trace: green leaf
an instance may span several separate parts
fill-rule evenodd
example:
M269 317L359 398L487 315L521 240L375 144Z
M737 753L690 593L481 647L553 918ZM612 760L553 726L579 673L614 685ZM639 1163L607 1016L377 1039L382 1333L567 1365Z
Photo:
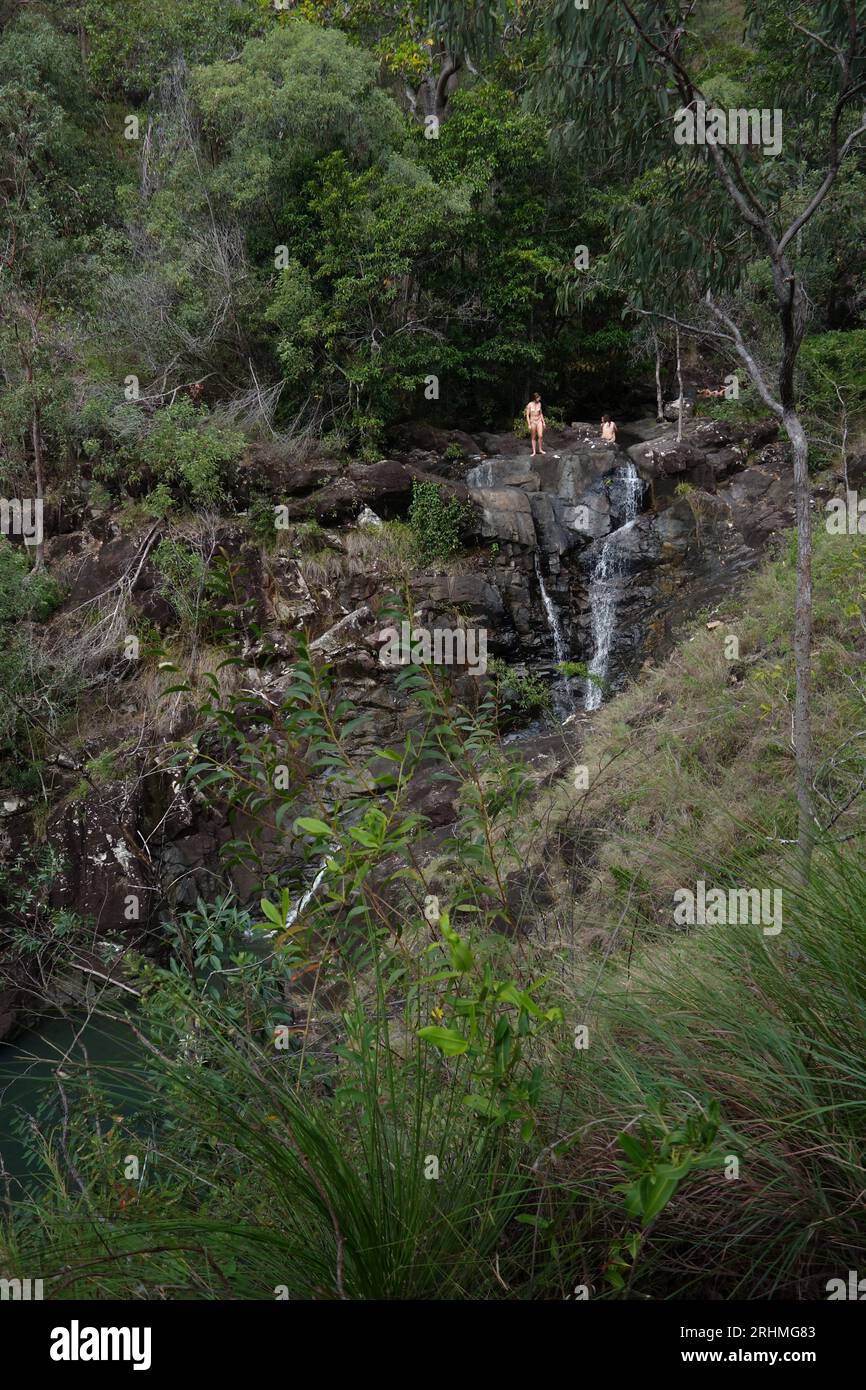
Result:
M331 836L333 833L330 827L320 820L312 817L300 817L295 822L295 830L299 829L303 832L317 837L326 836Z
M644 1197L643 1214L644 1221L647 1225L658 1216L672 1197L678 1185L675 1179L664 1177L657 1177L653 1183L648 1196Z
M506 1118L505 1113L495 1102L488 1097L470 1094L463 1097L463 1104L468 1108L485 1117L501 1121Z
M436 1026L428 1026L419 1030L418 1036L437 1047L447 1056L459 1055L467 1051L469 1046L468 1041L459 1033L455 1030Z
M647 1157L647 1152L643 1146L629 1134L622 1132L617 1137L620 1146L624 1151L629 1160L637 1166L641 1166Z

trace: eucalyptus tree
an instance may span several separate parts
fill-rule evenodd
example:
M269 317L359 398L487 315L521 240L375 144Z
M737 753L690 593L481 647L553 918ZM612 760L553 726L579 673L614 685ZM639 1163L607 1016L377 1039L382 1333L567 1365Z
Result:
M810 296L803 270L802 234L830 196L844 164L866 132L862 107L866 89L866 5L863 0L749 0L744 11L748 42L767 61L745 65L744 103L730 102L727 113L702 73L714 26L737 22L738 8L702 0L539 0L518 6L514 0L493 0L479 7L473 0L431 0L431 11L452 46L471 53L495 44L518 11L547 34L546 60L535 84L536 95L575 139L596 144L600 157L614 156L631 177L634 168L679 167L693 188L661 235L643 236L638 226L625 231L623 247L638 285L667 267L690 271L697 289L695 314L687 321L674 314L675 327L709 336L736 352L763 403L779 421L792 447L797 513L797 584L794 638L796 689L793 717L801 871L807 873L815 836L810 681L812 638L811 505L808 438L797 406L796 367L809 316ZM756 256L768 264L778 326L778 350L772 367L760 359L732 300L735 287Z

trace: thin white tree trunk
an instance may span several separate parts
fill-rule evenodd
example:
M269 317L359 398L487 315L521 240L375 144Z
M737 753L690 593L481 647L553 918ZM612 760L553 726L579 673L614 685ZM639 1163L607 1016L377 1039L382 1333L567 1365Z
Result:
M678 411L677 440L681 441L683 436L684 394L682 372L680 331L677 326L676 333L676 370L679 394Z
M661 378L661 353L660 344L657 332L653 327L653 339L655 358L655 374L657 409L657 421L662 422L664 418L664 405Z

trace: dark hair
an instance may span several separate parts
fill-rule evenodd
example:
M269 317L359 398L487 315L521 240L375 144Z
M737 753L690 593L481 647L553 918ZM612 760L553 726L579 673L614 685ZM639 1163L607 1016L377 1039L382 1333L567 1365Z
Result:
M606 415L602 415L602 423L610 423L610 417Z
M538 400L542 399L541 398L540 393L536 391L533 395L533 399Z

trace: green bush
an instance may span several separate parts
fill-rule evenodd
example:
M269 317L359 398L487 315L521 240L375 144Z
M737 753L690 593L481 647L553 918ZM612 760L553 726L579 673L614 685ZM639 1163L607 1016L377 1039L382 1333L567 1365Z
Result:
M856 413L866 408L866 329L834 331L808 337L804 341L799 359L801 401L807 411L834 418L838 416L841 406L839 394L848 412Z
M0 541L0 619L8 639L13 635L11 631L14 625L22 621L45 621L56 608L61 600L61 591L55 580L43 570L30 570L28 555L3 538Z
M424 564L436 561L445 561L461 549L461 531L467 520L467 507L454 497L446 500L440 487L434 483L414 481L412 500L408 518L419 560Z
M549 708L551 700L550 691L542 677L532 672L517 672L500 659L494 658L488 661L488 673L493 683L498 700L522 716L528 716ZM564 671L565 675L582 674L582 669L577 672Z
M238 430L218 422L205 410L198 409L191 401L182 400L160 412L138 447L140 462L159 484L164 482L186 503L196 506L216 505L228 499L234 479L234 470L245 445L244 435Z

